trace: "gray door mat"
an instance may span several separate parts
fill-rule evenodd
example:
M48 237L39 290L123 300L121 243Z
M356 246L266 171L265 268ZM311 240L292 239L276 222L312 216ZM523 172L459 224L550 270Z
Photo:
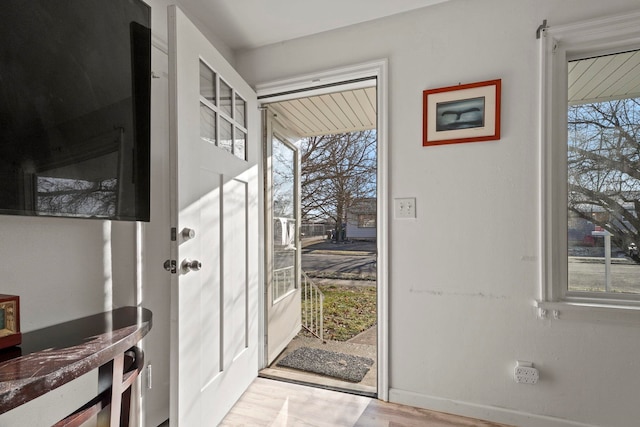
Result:
M308 347L300 347L287 355L278 362L276 366L291 368L324 375L356 383L361 381L374 363L373 359L363 357Z

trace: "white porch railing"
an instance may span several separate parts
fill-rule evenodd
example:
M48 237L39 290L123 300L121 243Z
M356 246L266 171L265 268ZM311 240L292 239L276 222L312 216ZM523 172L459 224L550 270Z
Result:
M307 275L304 271L301 274L301 279L302 293L301 297L302 313L302 326L312 334L323 341L323 306L324 296L318 287Z

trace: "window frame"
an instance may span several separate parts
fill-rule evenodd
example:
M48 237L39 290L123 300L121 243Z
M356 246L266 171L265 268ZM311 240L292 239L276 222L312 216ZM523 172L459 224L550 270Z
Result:
M540 150L539 154L540 186L540 289L537 304L539 317L546 318L551 311L555 319L575 308L590 307L593 312L608 313L612 309L622 309L640 321L640 295L568 291L567 240L567 115L568 109L567 90L568 80L567 73L568 61L640 48L640 11L623 15L608 17L571 24L544 28L540 34Z
M374 212L373 214L358 214L357 217L358 226L356 227L363 229L367 229L376 228L377 216ZM369 225L372 221L373 225Z
M199 97L200 107L204 107L211 112L214 125L215 141L211 141L200 136L205 141L215 146L232 155L236 158L246 162L248 161L248 156L246 144L248 132L248 126L246 116L247 102L245 97L240 93L218 73L218 71L202 58L199 58L199 64L200 70L204 65L211 73L213 78L212 82L213 88L213 99L209 99L203 94L201 85L200 83ZM230 128L230 146L228 149L222 142L222 127L225 122L229 124ZM228 109L223 101L222 90L223 85L229 89L229 98ZM240 100L244 107L244 112L241 122L238 117L238 106ZM236 145L239 135L244 135L244 143L240 152L239 145Z

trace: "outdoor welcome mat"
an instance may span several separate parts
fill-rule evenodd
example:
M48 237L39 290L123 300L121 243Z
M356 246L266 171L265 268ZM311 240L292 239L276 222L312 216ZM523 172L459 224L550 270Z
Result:
M305 347L301 347L287 355L276 364L278 366L296 369L311 372L328 376L357 383L361 381L372 366L374 361L369 358L356 356L319 349Z

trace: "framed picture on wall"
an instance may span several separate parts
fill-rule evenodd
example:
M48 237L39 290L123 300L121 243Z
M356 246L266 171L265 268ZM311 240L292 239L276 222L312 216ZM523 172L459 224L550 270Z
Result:
M426 90L423 91L423 146L469 142L500 140L500 117L501 79Z

